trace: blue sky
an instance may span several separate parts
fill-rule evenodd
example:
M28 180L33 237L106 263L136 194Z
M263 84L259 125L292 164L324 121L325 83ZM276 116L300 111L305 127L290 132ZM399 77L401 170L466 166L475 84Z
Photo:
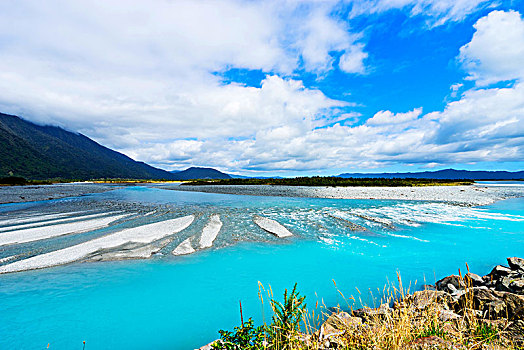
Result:
M53 0L41 4L31 1L3 1L0 10L0 110L40 123L52 124L83 133L97 141L141 161L169 170L208 165L227 172L249 175L325 175L352 172L413 171L444 168L522 170L524 161L524 3L520 1L447 0L241 1L94 1L76 2Z

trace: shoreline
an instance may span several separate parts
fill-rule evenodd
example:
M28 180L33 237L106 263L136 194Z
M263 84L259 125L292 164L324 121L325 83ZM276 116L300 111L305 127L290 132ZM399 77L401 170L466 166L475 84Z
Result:
M443 202L466 206L479 206L492 204L497 201L512 198L524 197L524 187L514 186L488 186L480 184L465 186L437 186L415 187L316 187L294 186L266 185L212 185L186 186L182 185L174 187L166 186L162 189L180 191L225 194L265 196L311 198L344 199L381 200L399 200L432 201Z
M242 348L249 344L250 348L295 349L351 349L355 348L398 349L522 349L524 345L524 258L508 257L506 265L495 265L489 274L482 276L470 272L466 263L467 273L463 275L459 267L457 275L444 276L433 285L425 285L423 290L413 291L405 290L399 276L398 285L385 288L378 307L365 306L358 309L341 309L339 305L328 308L322 313L322 321L316 326L309 321L310 313L302 302L307 298L296 292L297 283L289 295L286 289L283 304L272 298L270 302L274 313L270 323L255 327L251 318L245 323L240 309L242 323L231 332L221 330L219 339L201 347L197 350ZM284 305L296 305L292 309Z

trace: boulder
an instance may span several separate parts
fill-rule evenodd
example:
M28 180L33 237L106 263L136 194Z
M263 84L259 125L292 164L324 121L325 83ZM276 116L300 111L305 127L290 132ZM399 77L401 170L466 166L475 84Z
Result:
M341 312L332 314L328 318L323 325L325 331L334 330L342 330L342 331L356 327L362 324L362 318L352 316L348 313L343 311Z
M444 323L450 321L456 320L461 318L462 316L459 315L450 310L441 309L438 313L439 320Z
M524 296L511 293L504 293L502 299L505 303L507 308L507 315L508 319L513 320L524 320Z
M510 268L500 265L498 265L493 268L493 270L487 275L490 281L491 280L497 280L501 278L502 277L509 275L512 271Z
M451 300L450 296L446 292L440 291L426 290L418 291L414 293L406 298L406 302L417 309L424 309L431 305L440 304L447 305Z
M386 304L382 304L379 308L371 308L367 307L356 310L353 311L353 316L356 317L362 318L364 321L371 318L376 317L382 318L386 317L389 313L393 311L394 310L388 306L390 305Z
M466 283L470 286L471 286L475 287L484 285L485 283L484 279L480 276L476 274L472 273L467 273L464 278Z
M520 278L510 282L509 287L511 291L517 294L524 294L524 278Z
M508 316L507 315L507 310L506 312L507 307L505 303L501 300L494 300L483 305L483 316L486 318L493 319L497 319Z
M507 260L509 266L512 270L520 272L522 274L524 274L524 259L516 257L508 257Z
M419 338L415 340L408 344L408 349L453 349L452 345L443 339L437 336L429 336L427 337Z
M440 280L436 282L436 288L437 290L446 292L451 293L455 292L456 290L464 288L464 285L463 280L461 280L460 276L455 275L451 275L443 278Z

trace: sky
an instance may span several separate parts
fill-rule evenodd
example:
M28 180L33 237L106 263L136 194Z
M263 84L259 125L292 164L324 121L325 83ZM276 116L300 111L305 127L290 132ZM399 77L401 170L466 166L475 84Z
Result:
M445 169L524 170L524 0L368 0L315 1L281 0L173 0L91 0L81 1L59 0L4 0L0 2L0 112L17 115L32 122L56 125L85 135L132 158L168 170L181 170L191 166L208 166L234 174L291 176L332 175L347 172L419 171Z

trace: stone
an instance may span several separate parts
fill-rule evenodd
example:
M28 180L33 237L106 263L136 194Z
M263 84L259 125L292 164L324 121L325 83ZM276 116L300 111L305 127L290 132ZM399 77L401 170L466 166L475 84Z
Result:
M357 327L362 324L362 318L352 316L346 312L342 312L331 314L322 326L323 328L323 332L320 332L325 335L329 333L340 333L340 331L344 331L352 328Z
M353 311L353 316L363 318L361 319L366 320L374 317L378 317L382 318L388 315L393 309L388 306L390 305L386 304L382 304L379 308L371 308L367 307L356 310Z
M496 265L488 275L489 279L492 280L497 280L501 278L502 277L509 275L512 271L510 268L500 265Z
M507 315L508 319L513 320L524 320L524 296L511 293L504 293L502 299L505 303L507 307Z
M406 300L408 304L413 306L417 309L424 309L431 305L437 304L447 304L450 300L448 294L442 291L422 290L424 291L418 291L407 297Z
M504 317L506 317L507 313L506 308L506 304L501 300L495 300L484 304L483 311L483 313L485 318L494 319L498 319Z
M453 293L453 291L460 289L464 287L464 283L463 282L460 278L461 277L456 275L452 275L450 276L444 277L444 278L436 282L436 289L442 291L448 292L449 293ZM452 285L452 287L449 286Z
M517 294L523 294L524 292L524 278L519 278L521 279L514 280L510 282L509 287L511 290L513 292Z
M439 310L438 316L440 321L444 323L450 321L456 320L461 318L462 316L459 315L450 310L449 310L441 309L443 310Z
M484 285L485 282L483 278L476 274L472 273L467 273L465 276L465 280L467 284L471 286L476 287Z
M457 312L466 307L472 307L476 310L484 310L484 306L489 303L495 301L500 301L503 295L503 292L498 292L490 289L479 287L473 287L470 293L466 293L461 296L457 305Z
M506 327L506 331L511 339L515 346L519 347L524 347L524 321L522 320L516 320L512 322L511 322L507 328Z
M524 274L524 259L516 257L508 257L507 260L509 266L512 270L520 272L522 274Z
M437 336L430 336L428 337L419 338L415 340L408 344L408 349L450 349L452 348L451 344L450 344L443 339Z

